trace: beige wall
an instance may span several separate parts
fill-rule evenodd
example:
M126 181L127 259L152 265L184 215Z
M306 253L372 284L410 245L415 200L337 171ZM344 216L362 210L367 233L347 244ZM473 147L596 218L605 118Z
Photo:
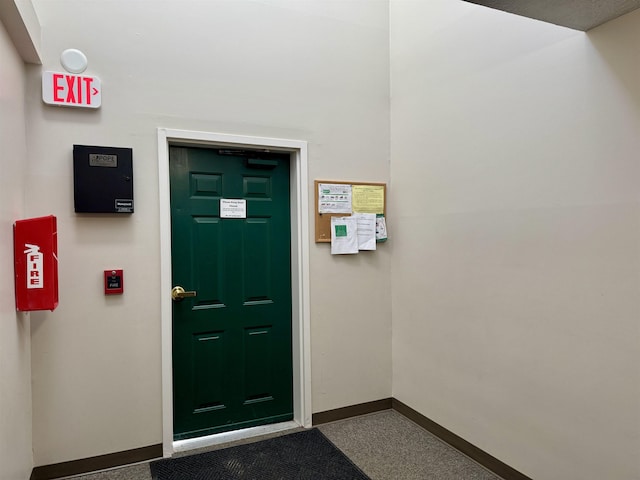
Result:
M44 106L40 99L40 68L28 69L28 111L32 140L30 151L28 212L33 215L53 213L59 217L60 305L55 312L34 316L32 327L34 422L34 457L38 466L156 444L162 442L160 319L159 292L159 240L157 127L162 127L305 140L309 142L309 186L317 179L389 181L388 5L384 2L264 1L211 2L179 1L152 2L110 1L103 2L35 0L35 6L42 25L43 69L60 71L59 54L66 48L80 48L89 58L88 74L99 76L103 83L103 108L94 112ZM390 249L351 258L330 257L328 245L309 244L311 267L312 380L313 412L391 396L390 294ZM73 143L133 147L136 213L129 217L74 215L71 154ZM102 294L101 271L114 267L125 268L125 295L107 298Z
M459 1L391 1L392 187L390 226L393 236L393 396L534 479L640 479L640 337L640 210L639 205L640 153L640 10L584 34Z
M638 200L640 130L639 13L633 13L585 34L452 0L391 1L391 53L387 3L364 1L163 2L34 0L43 28L43 68L61 71L57 58L65 48L81 48L89 58L88 72L103 80L103 108L92 112L48 107L40 102L40 67L28 67L26 84L29 133L26 212L31 216L54 213L59 220L61 305L54 313L32 313L33 447L37 466L161 443L160 338L158 208L156 127L162 127L307 140L309 144L309 187L315 179L390 181L390 242L374 254L331 258L326 245L310 244L313 412L393 396L535 479L626 479L640 477L636 454L640 449L640 360L638 287L640 266ZM134 147L136 213L129 218L73 214L71 151L73 143ZM15 318L11 289L2 292L0 439L20 452L2 467L23 471L30 465L29 437L15 443L15 430L23 435L29 420L28 343L22 319ZM22 207L22 184L5 181L8 167L20 179L25 165L3 158L1 221L9 226ZM125 268L126 295L107 299L101 294L101 271L116 266ZM1 146L24 156L23 135L13 120L0 128ZM19 104L2 103L1 120L22 115ZM22 405L10 418L3 407L7 398ZM0 252L3 271L12 271L10 251ZM11 61L0 75L22 75ZM393 101L389 111L390 57Z
M0 111L0 269L4 277L0 284L0 479L28 479L32 465L32 457L30 360L29 315L17 313L15 309L13 273L13 222L24 217L25 176L27 156L26 147L24 100L24 65L4 27L0 21Z

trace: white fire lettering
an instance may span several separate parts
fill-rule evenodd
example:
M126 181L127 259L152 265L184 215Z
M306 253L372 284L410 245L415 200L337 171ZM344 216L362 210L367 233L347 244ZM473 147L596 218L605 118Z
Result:
M44 288L43 267L43 254L40 250L40 246L29 244L25 244L26 263L27 273L27 289L40 289Z

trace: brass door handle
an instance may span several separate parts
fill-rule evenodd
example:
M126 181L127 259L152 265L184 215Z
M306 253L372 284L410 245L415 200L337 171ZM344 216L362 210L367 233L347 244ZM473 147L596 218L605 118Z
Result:
M185 291L183 287L181 286L174 286L171 292L171 296L173 301L180 301L185 298L190 297L196 297L198 292L194 291Z

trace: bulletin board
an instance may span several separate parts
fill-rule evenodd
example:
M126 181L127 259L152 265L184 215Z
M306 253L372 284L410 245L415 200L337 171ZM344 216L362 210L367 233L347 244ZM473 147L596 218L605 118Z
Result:
M355 187L354 191L360 202L367 202L367 198L368 192L378 195L381 189L383 198L381 212L378 207L368 211L360 210L366 213L384 214L386 218L386 203L387 199L386 188L386 183L366 182L354 182L336 181L314 180L315 202L315 243L331 243L331 217L336 216L348 216L354 211L347 213L321 213L320 204L320 196L319 187L321 184L350 186Z

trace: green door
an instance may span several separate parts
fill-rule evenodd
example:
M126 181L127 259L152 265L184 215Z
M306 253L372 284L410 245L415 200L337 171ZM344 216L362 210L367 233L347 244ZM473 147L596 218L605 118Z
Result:
M174 440L183 439L293 419L291 315L291 293L289 159L287 154L264 153L227 149L170 147L170 173L173 285L182 287L186 293L173 300L173 370ZM221 200L246 200L246 218L228 218L227 214L242 216L241 202L221 217Z

